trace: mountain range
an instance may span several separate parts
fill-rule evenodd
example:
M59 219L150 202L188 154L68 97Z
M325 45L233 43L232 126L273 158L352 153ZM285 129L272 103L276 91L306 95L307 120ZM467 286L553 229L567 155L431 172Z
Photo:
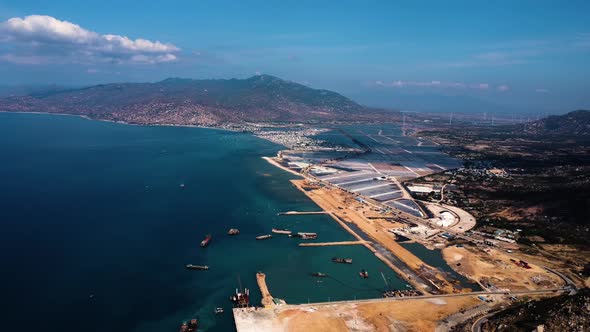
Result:
M563 115L552 115L548 117L521 125L523 131L529 134L540 135L551 135L584 136L590 136L590 111L586 110L576 110Z
M315 89L268 75L258 75L245 79L213 79L199 80L171 78L155 83L121 83L105 84L76 89L51 89L26 95L0 98L0 111L61 113L87 116L91 118L141 124L211 125L215 126L225 123L285 121L310 122L319 121L370 121L396 118L399 113L365 107L335 92Z

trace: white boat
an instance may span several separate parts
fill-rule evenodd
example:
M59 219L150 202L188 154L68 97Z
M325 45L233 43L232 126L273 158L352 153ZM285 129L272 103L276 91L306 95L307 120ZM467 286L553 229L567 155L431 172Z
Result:
M300 232L296 234L303 239L317 239L318 236L317 233L310 233Z

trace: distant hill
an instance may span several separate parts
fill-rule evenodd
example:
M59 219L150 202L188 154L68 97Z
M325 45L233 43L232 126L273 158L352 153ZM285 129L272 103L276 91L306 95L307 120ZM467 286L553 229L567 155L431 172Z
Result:
M259 121L322 121L345 120L373 120L391 117L393 113L366 108L339 94L331 91L314 89L268 75L259 75L246 79L217 79L199 80L172 78L156 83L122 83L98 85L80 89L41 92L24 96L14 96L0 99L0 111L30 111L84 115L92 118L146 124L214 125L230 122Z
M42 93L55 92L65 90L69 88L61 86L55 85L26 85L4 86L5 85L0 86L0 97L21 96Z
M590 135L590 111L586 110L578 110L562 115L555 115L522 125L524 131L529 134L540 135L567 135L586 136Z

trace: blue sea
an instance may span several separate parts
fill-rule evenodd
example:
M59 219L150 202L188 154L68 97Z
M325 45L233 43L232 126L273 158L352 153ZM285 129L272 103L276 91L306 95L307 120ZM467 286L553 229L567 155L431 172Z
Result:
M275 155L280 146L246 134L199 128L135 126L88 120L78 117L35 114L0 113L0 291L1 329L6 332L30 329L65 332L74 331L176 331L183 320L199 317L202 331L233 331L234 325L228 298L239 284L251 289L253 304L260 304L260 295L254 278L257 271L265 271L270 292L291 304L323 301L380 297L386 283L393 288L404 288L406 284L363 246L298 248L299 240L277 235L267 241L255 241L255 236L269 233L272 227L319 233L319 241L344 241L353 238L328 216L277 216L278 211L315 211L319 208L288 182L293 176L267 163L260 157ZM354 258L354 265L334 264L329 260L334 256ZM210 271L188 271L184 266L188 263L211 266ZM207 233L214 235L210 246L203 249L198 245ZM319 280L310 276L312 272L327 272L333 277ZM360 279L357 273L362 268L370 270L371 279ZM241 234L233 237L225 234L229 228L240 228ZM225 307L225 315L213 316L214 307Z

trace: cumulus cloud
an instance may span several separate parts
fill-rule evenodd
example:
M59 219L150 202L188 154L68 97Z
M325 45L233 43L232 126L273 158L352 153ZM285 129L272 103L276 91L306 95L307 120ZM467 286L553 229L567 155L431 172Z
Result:
M491 86L487 83L468 84L461 82L448 82L435 80L431 81L406 81L398 80L396 81L387 82L379 81L375 81L375 85L380 86L386 87L401 88L411 87L428 88L440 88L461 89L465 89L488 90Z
M65 63L95 63L100 62L123 63L137 63L150 64L175 61L180 49L172 44L138 38L134 40L125 36L110 34L101 34L83 28L76 24L49 16L39 15L31 15L23 18L15 17L0 23L0 60L24 64Z

